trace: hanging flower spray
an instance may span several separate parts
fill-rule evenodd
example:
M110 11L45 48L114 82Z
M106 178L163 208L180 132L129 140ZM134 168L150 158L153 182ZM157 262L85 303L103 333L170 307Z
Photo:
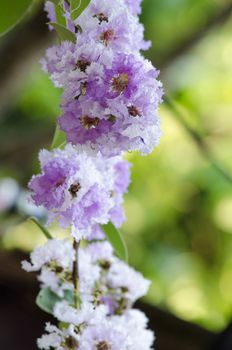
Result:
M46 333L38 341L39 349L74 350L142 350L152 349L154 338L153 332L147 329L147 318L142 312L132 308L135 301L146 294L150 283L139 273L127 265L126 247L118 230L125 219L123 208L123 195L127 192L130 181L130 164L123 158L124 152L137 150L144 154L150 153L160 140L160 128L157 110L162 98L162 84L157 80L158 72L151 63L143 58L139 50L147 50L151 44L143 39L143 27L138 18L141 11L141 0L94 0L90 1L68 0L60 1L52 0L44 4L49 20L49 30L56 30L61 43L48 49L42 63L43 68L49 75L55 86L63 89L61 105L62 114L59 118L52 150L41 150L39 157L42 172L32 178L28 186L32 192L31 198L34 203L47 209L48 215L47 229L35 221L45 233L48 239L45 245L36 248L31 254L30 262L25 261L21 264L26 271L38 271L41 290L37 298L37 304L44 310L54 315L57 321L57 325L46 324ZM56 239L49 234L49 225L55 221L61 227L67 229L70 234L67 239Z

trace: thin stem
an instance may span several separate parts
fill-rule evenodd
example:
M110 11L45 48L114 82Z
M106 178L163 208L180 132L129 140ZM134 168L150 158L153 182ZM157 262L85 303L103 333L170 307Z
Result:
M36 218L32 217L28 218L28 220L33 222L33 223L37 225L37 226L45 236L48 240L53 239L52 235L50 233Z
M207 144L202 136L195 130L190 126L187 123L183 116L179 110L176 105L170 97L166 96L165 101L166 104L177 118L182 125L186 131L191 137L197 145L201 152L204 156L224 179L230 183L232 183L232 176L231 176L220 162L217 160Z
M74 290L74 299L75 307L78 308L80 307L79 288L79 271L78 260L80 241L76 241L74 238L73 244L73 248L75 252L75 258L73 264L73 270L72 275Z

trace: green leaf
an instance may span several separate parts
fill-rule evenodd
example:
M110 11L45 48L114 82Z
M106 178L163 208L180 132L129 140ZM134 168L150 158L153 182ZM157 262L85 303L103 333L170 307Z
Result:
M64 26L58 23L50 22L49 24L54 27L61 41L70 41L74 43L76 43L76 35L72 32L69 30Z
M81 4L81 0L70 0L70 10L72 11L78 8L79 8L80 4Z
M73 21L77 19L89 4L91 0L72 0L70 1L71 13L71 18Z
M59 5L55 5L56 19L57 23L65 27L66 27L66 20L64 16L64 11L63 7Z
M28 220L33 222L43 233L47 239L53 239L52 235L50 233L36 218L32 217L28 219Z
M36 299L36 305L42 310L48 313L52 314L55 304L60 301L60 298L48 288L45 288L40 291Z
M51 1L53 4L58 5L60 2L60 0L48 0Z
M66 143L66 137L65 133L60 130L58 126L57 125L55 132L52 143L51 148L51 149L58 148L62 148Z
M23 17L26 13L33 2L33 0L22 0L12 1L14 2L7 0L0 0L0 36L4 34L13 28Z
M73 295L71 291L69 290L64 291L64 296L65 297L61 298L58 296L48 288L43 288L39 293L36 299L36 305L42 310L50 314L52 314L56 303L61 301L64 300L68 301L71 304L73 304Z
M126 245L123 237L121 234L114 225L111 222L105 225L102 225L102 229L103 229L108 239L114 248L115 251L119 258L127 262L128 260L128 253Z

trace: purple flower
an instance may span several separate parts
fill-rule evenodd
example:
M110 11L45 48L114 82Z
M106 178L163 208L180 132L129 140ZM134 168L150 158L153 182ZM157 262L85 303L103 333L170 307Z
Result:
M56 15L55 8L54 4L50 1L46 1L45 6L44 4L44 9L47 14L48 21L51 22L56 22ZM49 29L49 30L53 30L53 28L50 24L49 27L48 25Z
M139 54L139 49L144 48L143 35L143 29L134 13L137 12L141 1L136 1L133 7L131 2L126 4L124 0L117 0L113 2L93 0L74 23L79 30L77 44L65 42L61 45L52 48L47 51L46 59L42 61L43 67L50 75L55 85L64 89L61 106L62 114L59 120L60 128L66 133L68 142L77 145L86 145L96 151L100 151L105 156L114 156L124 151L138 150L145 154L150 153L159 142L160 132L158 113L158 107L162 99L162 84L157 80L158 71L146 60Z
M130 166L131 166L129 162L119 160L114 166L115 176L114 189L112 194L114 199L114 206L110 211L111 219L115 226L117 227L121 227L122 223L125 221L125 217L123 207L122 208L123 200L123 196L127 191L128 187L130 183Z
M46 57L41 61L44 71L50 74L52 80L56 86L63 87L70 93L69 91L73 89L76 90L72 93L77 93L77 89L81 87L81 83L86 81L87 77L89 81L95 79L100 79L104 67L111 67L113 56L112 50L107 50L102 44L89 40L81 46L79 42L76 44L66 41L60 45L49 48L46 52ZM75 88L69 86L73 84ZM73 97L77 97L77 94Z
M105 155L115 155L121 152L119 151L138 150L145 154L151 152L154 146L158 144L160 136L159 120L157 114L158 106L162 99L162 85L157 79L158 73L148 61L143 59L140 55L126 54L117 54L110 65L110 60L108 60L109 65L91 63L82 77L79 75L76 81L72 80L67 86L63 97L63 101L62 105L63 113L59 120L61 129L66 132L68 141L74 144L80 145L87 144L97 151L101 151ZM101 56L99 56L99 61L103 61Z
M142 0L125 0L126 5L129 7L133 14L138 15L136 14L141 14L141 4Z
M150 47L150 43L145 42L143 36L144 29L142 24L140 24L138 18L131 13L131 9L123 2L125 1L118 0L110 2L105 0L101 1L97 0L93 0L81 15L75 22L76 25L82 29L78 36L78 40L82 43L88 42L89 39L94 40L96 42L100 42L107 47L112 49L116 52L133 52L141 50L145 50Z
M83 237L87 238L95 231L98 224L104 224L111 220L115 221L118 225L122 223L124 216L121 206L123 201L122 197L127 188L129 173L129 168L126 164L121 166L127 168L128 172L124 171L124 179L122 179L122 186L116 186L118 173L114 167L124 162L120 157L109 159L105 159L100 155L92 157L85 152L80 152L68 144L64 150L54 150L53 152L43 151L40 154L40 159L42 171L40 175L34 176L30 182L29 187L32 191L32 199L36 205L43 205L48 211L49 223L57 218L61 226L66 227L72 227L72 234L77 238ZM114 213L115 207L121 213L116 217Z

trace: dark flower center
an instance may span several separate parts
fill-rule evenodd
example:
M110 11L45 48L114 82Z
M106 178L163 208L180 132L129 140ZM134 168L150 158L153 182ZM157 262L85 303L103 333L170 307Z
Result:
M78 196L77 195L77 194L81 188L81 186L79 182L77 183L75 183L70 186L69 191L71 194L73 198Z
M109 42L113 40L115 36L114 30L110 29L106 31L101 33L100 35L100 39L103 43L106 47L107 46Z
M79 347L79 343L74 337L70 336L66 338L65 339L64 344L63 344L67 349L74 350L78 348Z
M65 181L65 178L61 178L55 183L55 187L58 188L58 187L63 185Z
M114 123L116 120L116 116L115 116L111 114L109 115L107 120L112 123Z
M63 271L63 267L59 266L57 266L56 268L55 266L55 271L54 272L58 274L62 273Z
M86 115L85 115L83 116L82 116L80 120L81 120L81 124L84 128L88 130L93 129L97 127L100 121L100 119L96 117L95 118L91 118Z
M124 91L128 86L129 82L129 78L128 74L124 73L122 73L117 76L117 77L112 78L111 85L113 90L120 93L124 92Z
M88 61L84 59L81 59L77 61L76 64L76 68L80 69L81 72L86 72L87 67L89 67L91 63Z
M75 97L76 101L77 100L81 97L79 96L85 96L87 93L87 82L81 82L80 87L80 94L76 96Z
M81 96L82 94L83 96L86 95L87 91L87 82L81 82L80 87Z
M128 111L130 116L135 117L139 116L140 117L141 117L141 113L140 112L136 107L132 105L132 106L127 107Z
M58 265L57 261L53 260L51 260L47 265L50 270L58 274L60 274L64 271L63 267Z
M120 298L122 299L118 300L118 306L115 310L115 314L118 315L122 315L123 311L126 310L128 305L127 306L128 302L126 298Z
M101 341L103 342L99 342L96 347L97 350L111 350L111 349L110 345L105 341Z
M75 28L75 33L82 33L83 31L80 25L76 25Z
M105 270L109 270L111 266L111 265L110 261L106 260L100 260L99 263L100 267Z
M108 23L109 22L108 17L103 14L105 13L100 13L93 16L93 17L98 19L99 20L99 24L101 24L103 22L107 22Z

